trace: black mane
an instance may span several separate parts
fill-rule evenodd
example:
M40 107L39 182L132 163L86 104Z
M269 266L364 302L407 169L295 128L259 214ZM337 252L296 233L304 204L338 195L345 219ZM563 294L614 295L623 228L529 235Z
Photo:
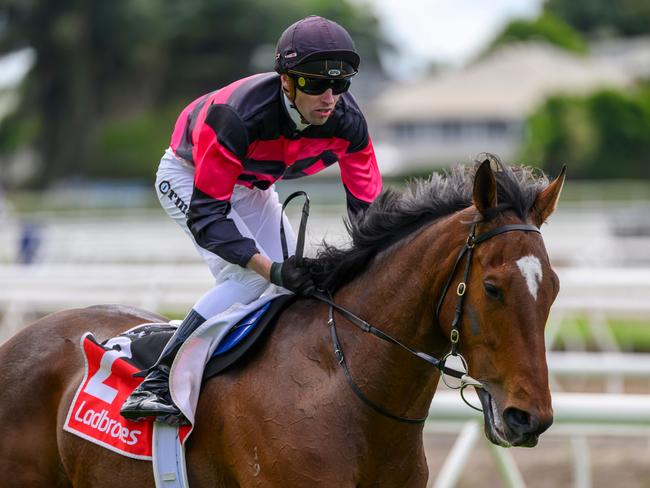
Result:
M319 287L333 291L359 274L376 254L431 222L471 206L474 175L480 163L487 158L491 160L497 183L497 197L498 205L494 210L493 218L504 212L513 212L523 220L529 213L539 192L548 185L548 180L544 175L524 166L504 165L495 155L485 154L472 165L459 165L443 173L433 173L430 178L412 180L403 192L392 189L385 190L357 220L345 223L352 242L348 248L339 249L324 242L312 269Z

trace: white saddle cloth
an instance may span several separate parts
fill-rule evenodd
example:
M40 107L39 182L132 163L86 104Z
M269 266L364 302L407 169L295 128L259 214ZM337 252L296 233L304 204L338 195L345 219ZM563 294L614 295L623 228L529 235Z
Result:
M170 393L173 401L189 421L194 425L195 415L204 367L226 333L243 318L273 299L291 292L270 283L258 299L248 304L236 303L221 313L209 319L192 333L188 339L181 346L174 360L170 373Z

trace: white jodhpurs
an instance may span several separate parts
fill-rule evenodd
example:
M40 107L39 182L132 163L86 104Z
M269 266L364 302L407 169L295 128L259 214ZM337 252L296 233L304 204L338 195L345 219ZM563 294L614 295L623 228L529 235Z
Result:
M187 213L193 192L194 166L176 156L171 149L167 149L161 160L156 177L156 190L160 203L165 211L183 230L191 239L199 253L206 262L216 281L216 286L197 301L193 309L207 319L225 310L237 302L247 304L257 299L270 283L254 271L226 261L220 257L197 244L187 224ZM253 239L261 253L273 261L283 261L280 238L280 220L282 213L278 195L273 185L268 190L252 189L237 185L230 200L231 210L228 216L234 222L242 236ZM288 248L290 256L295 252L296 239L288 219L284 218L284 224Z

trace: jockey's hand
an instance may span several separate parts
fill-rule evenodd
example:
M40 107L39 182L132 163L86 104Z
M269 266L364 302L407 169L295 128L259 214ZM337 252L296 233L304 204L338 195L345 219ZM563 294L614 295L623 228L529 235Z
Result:
M275 284L287 289L299 295L308 296L314 293L315 289L315 285L310 271L309 264L312 260L303 257L301 264L298 264L295 254L283 262L274 262L271 267L270 277L270 281Z

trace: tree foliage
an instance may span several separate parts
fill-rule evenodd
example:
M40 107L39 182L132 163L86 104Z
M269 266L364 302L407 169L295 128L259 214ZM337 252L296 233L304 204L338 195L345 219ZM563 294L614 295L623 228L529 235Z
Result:
M35 146L42 162L37 183L41 185L70 176L81 177L92 176L127 177L152 174L157 160L168 142L177 109L192 99L260 68L250 62L259 46L268 45L268 64L261 67L272 70L272 49L281 32L292 22L312 13L329 17L347 27L357 44L366 65L378 61L378 50L383 43L376 18L368 9L344 0L277 0L270 2L262 0L90 0L83 2L72 0L5 0L0 8L0 54L28 46L36 52L36 62L22 89L22 103L16 113L0 127L0 151L15 149L17 133L26 137L21 143ZM138 137L123 133L130 126ZM159 148L150 153L141 149L154 146ZM134 161L133 153L146 160ZM16 126L32 129L16 131ZM120 159L129 160L128 166Z
M580 178L650 178L650 87L646 86L631 93L624 93L612 90L603 90L586 97L557 96L548 100L529 120L529 131L522 159L536 164L543 162L551 173L557 173L563 163L569 165L572 176Z
M502 45L514 42L537 41L546 42L575 53L582 54L587 53L587 47L581 35L569 25L551 14L544 14L533 20L527 20L521 19L510 22L496 38L488 46L487 51L492 51Z
M562 19L579 31L590 36L614 35L623 36L635 36L650 33L650 2L646 0L546 0L544 8L548 12Z

